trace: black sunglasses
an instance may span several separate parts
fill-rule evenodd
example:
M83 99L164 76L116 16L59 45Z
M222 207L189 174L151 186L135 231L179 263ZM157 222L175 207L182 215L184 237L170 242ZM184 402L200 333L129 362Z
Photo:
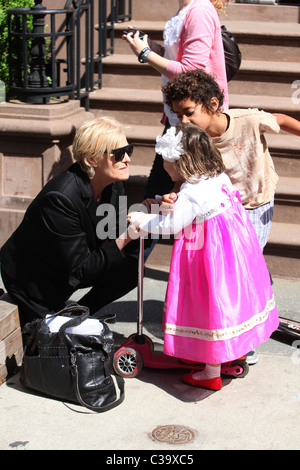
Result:
M131 143L123 147L112 150L111 152L114 156L116 162L122 161L124 158L125 154L127 154L130 158L132 154L134 149L134 143Z

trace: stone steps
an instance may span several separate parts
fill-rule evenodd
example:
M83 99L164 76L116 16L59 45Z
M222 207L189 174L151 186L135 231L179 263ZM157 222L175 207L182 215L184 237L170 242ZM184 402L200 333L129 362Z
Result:
M300 224L300 193L299 178L285 177L280 177L276 187L275 198L275 202L274 221L280 221L285 220L287 223ZM131 175L128 184L128 191L127 191L129 203L139 202L143 199L145 192L145 186L151 167L140 165L130 165L130 172ZM134 191L130 192L130 186L134 186Z
M266 95L274 97L288 97L290 100L294 93L295 97L294 99L296 102L296 95L295 91L300 74L300 62L287 62L275 61L253 60L243 60L239 71L232 81L229 84L229 95L234 94L247 94L260 96L262 95ZM292 87L294 83L295 88ZM300 100L299 98L298 103L299 104Z
M270 152L272 156L276 170L279 176L294 177L300 178L300 153L299 138L300 137L285 133L281 133L279 134L266 134L266 137Z
M276 134L270 133L266 133L266 139L275 165L276 171L280 177L282 176L300 178L300 158L299 137L285 133ZM126 132L129 141L135 142L135 150L131 162L131 169L137 165L140 168L149 166L146 170L147 175L151 167L154 156L154 148L156 136L161 134L162 130L162 126L147 126L133 124L127 125Z
M275 205L274 212L273 221L276 222L282 223L283 221L288 224L300 224L300 192L299 178L285 177L280 177L276 187L275 198ZM299 236L300 234L300 225L299 226Z
M300 62L299 51L300 27L300 23L292 23L278 22L274 24L268 21L258 21L232 20L230 14L225 17L221 17L221 24L225 24L226 28L233 33L241 51L243 60L258 60L288 62ZM133 21L115 25L115 54L128 54L129 48L126 42L121 39L122 31L130 25L142 30L150 36L154 40L162 43L162 33L165 23L162 21Z
M271 230L268 243L264 251L264 255L270 274L277 277L290 278L299 278L299 257L300 235L300 225L272 222ZM155 268L159 267L168 270L170 262L173 244L171 240L160 240L150 255L146 263L147 267Z
M235 78L229 84L229 94L248 94L276 96L285 96L290 98L294 94L296 99L297 81L300 75L300 63L294 62L266 61L262 60L243 60L239 71ZM114 54L103 59L103 76L102 89L111 88L123 88L124 83L123 78L126 74L126 85L134 89L148 89L161 90L161 78L159 74L147 64L139 64L134 55L122 54ZM293 83L295 88L291 88Z
M97 115L109 112L120 120L129 124L134 124L156 126L160 121L163 107L162 102L162 95L160 90L151 89L114 88L110 88L106 87L99 90L95 90L90 96L90 102L91 110ZM300 119L300 107L297 99L293 100L290 96L273 96L249 94L229 94L230 108L256 108L273 113L280 113L287 114L297 119Z
M220 21L223 22L226 20L243 21L247 18L256 23L264 22L277 23L289 23L287 24L299 23L299 6L274 5L250 4L240 4L233 2L226 6L226 11L220 15ZM163 2L160 0L153 0L150 2L145 2L141 5L140 0L132 0L132 5L133 19L134 25L138 21L144 24L148 21L156 21L159 14L159 20L164 22L173 14L178 10L178 0L168 0L168 2ZM295 3L290 0L290 4Z
M279 277L292 278L299 278L300 252L300 229L299 218L298 220L298 224L289 224L285 222L272 222L271 230L268 242L265 248L264 253L267 265L272 275L278 275Z
M273 220L272 221L282 223L282 220L288 224L299 224L299 235L300 233L300 191L299 178L280 176L276 187L275 198L275 206ZM142 201L144 197L147 178L150 172L151 166L146 165L131 164L130 169L130 176L129 180L126 184L126 190L129 205Z
M274 213L271 231L268 243L265 249L265 258L270 272L277 276L292 278L299 278L300 254L300 191L299 178L281 176L278 182L275 197L275 204ZM132 164L130 172L131 176L127 188L128 201L129 205L133 204L138 201L142 201L144 196L147 177L151 167L136 164ZM147 266L168 268L170 260L172 245L171 240L160 240L147 261Z
M286 114L299 120L300 116L300 108L298 100L292 100L292 97L280 96L268 96L264 95L244 94L230 94L229 98L230 100L230 108L256 108L261 109L267 112L274 113L281 113Z
M221 22L234 34L242 53L242 63L239 72L229 84L230 108L256 108L271 112L283 113L300 119L300 56L299 52L300 36L300 6L230 4L220 18ZM160 75L147 64L139 64L126 43L121 38L122 32L130 23L123 23L115 25L115 54L103 59L103 85L101 90L95 90L90 96L92 112L97 116L110 114L126 124L126 133L129 141L135 141L136 147L131 162L131 176L127 184L128 200L130 204L143 199L146 181L153 162L155 138L164 129L160 123L163 110ZM292 277L300 277L300 264L299 260L300 246L300 146L299 137L282 132L278 135L267 134L267 140L274 162L276 170L280 177L276 192L274 218L269 242L265 252L268 264L273 275ZM170 0L166 3L156 0L142 5L138 0L132 0L133 19L130 24L146 32L153 39L162 43L162 33L166 20L177 10L177 0ZM168 266L172 244L169 240L160 240L147 263L156 266Z
M300 248L300 224L291 224L272 222L271 230L268 243L264 251L264 255L270 274L277 277L290 278L299 278ZM161 240L157 244L146 262L146 266L155 268L160 267L165 269L169 269L172 249L172 244L171 240Z

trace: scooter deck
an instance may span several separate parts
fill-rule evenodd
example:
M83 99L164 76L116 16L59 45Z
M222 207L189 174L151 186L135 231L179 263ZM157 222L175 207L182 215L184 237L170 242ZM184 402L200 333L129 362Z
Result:
M121 352L122 350L126 353L130 351L136 351L141 355L144 368L147 367L154 369L173 369L182 368L186 369L189 368L195 370L203 370L206 364L189 361L186 361L160 353L152 351L151 347L148 343L140 344L136 343L133 338L129 338L121 347L116 354ZM249 366L245 361L245 357L240 358L240 359L221 364L221 374L224 375L238 377L244 377L249 372Z
M300 322L281 317L279 319L279 325L278 330L283 333L287 334L300 339Z

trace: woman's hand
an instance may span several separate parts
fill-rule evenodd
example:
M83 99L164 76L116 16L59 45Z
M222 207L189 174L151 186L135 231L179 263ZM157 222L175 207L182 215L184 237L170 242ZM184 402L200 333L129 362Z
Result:
M151 207L154 205L158 206L159 204L159 203L156 199L148 198L142 202L143 206L144 204L146 208L148 213L152 213ZM154 213L156 213L157 212L152 212Z
M139 238L144 235L145 235L145 232L142 232L139 227L139 223L142 222L137 220L128 226L127 230L116 239L116 243L121 252L125 247L125 246L133 240L135 240Z
M141 38L139 38L139 31L137 30L135 34L131 32L127 34L122 35L122 39L126 41L129 45L136 56L138 57L142 50L146 47L150 47L148 43L148 36L146 33L141 40ZM129 25L128 29L132 29L131 25L130 27Z
M122 34L122 39L126 41L136 56L138 57L141 52L145 47L149 47L152 50L147 59L147 63L156 70L160 73L166 75L167 67L169 63L169 60L163 57L164 53L164 48L162 47L154 41L148 41L148 36L146 33L141 40L139 37L139 30L134 34L131 32L127 34ZM128 26L129 29L132 29L132 26Z

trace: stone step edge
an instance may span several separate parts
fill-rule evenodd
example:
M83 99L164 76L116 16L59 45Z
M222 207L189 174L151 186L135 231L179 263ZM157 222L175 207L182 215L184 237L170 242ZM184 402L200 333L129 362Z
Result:
M265 256L280 256L281 258L299 260L300 238L300 225L287 224L275 222L272 222L271 229L268 241L264 251ZM146 267L158 269L157 267L168 269L171 256L171 252L173 243L173 239L159 239L157 245L158 249L163 249L163 252L161 252L159 258L155 257L156 261L151 258L151 254L145 265ZM285 235L288 234L288 237Z
M133 124L131 125L126 125L126 134L129 140L135 142L151 144L155 145L156 136L161 135L163 131L163 125L153 126L149 126L137 125ZM300 152L300 140L298 136L286 133L275 134L271 133L265 133L269 148L275 151L283 151Z
M269 21L273 23L299 23L299 1L297 6L293 4L292 0L288 0L289 5L282 5L274 4L276 0L269 1L261 0L259 6L255 0L250 0L251 4L247 3L236 3L235 0L230 0L226 6L224 12L220 14L220 22L225 21L229 18L238 21L248 19L258 22L265 21ZM162 16L157 14L159 10L161 2L154 1L149 4L150 5L143 3L143 9L138 9L136 1L133 5L133 15L136 20L140 20L144 22L148 17L150 21L157 21L159 17L161 21L167 21L171 15L175 13L176 8L173 4L171 8L165 8L162 14ZM153 12L150 10L154 10L154 15L150 16Z
M241 66L239 71L246 73L247 72L254 72L257 74L264 74L269 73L276 74L276 76L281 75L299 74L300 68L300 62L288 62L276 61L256 60L252 60L242 59Z
M92 101L99 101L112 102L116 101L121 103L150 103L160 105L162 105L162 93L160 90L148 89L118 88L107 88L97 89L90 93L89 96L92 109Z
M272 222L271 229L267 245L269 248L274 246L279 247L285 247L295 252L299 258L300 238L300 224L291 224L279 222ZM171 237L170 239L159 239L158 243L162 244L169 245L174 242ZM283 254L284 257L284 251Z
M157 105L162 105L162 94L161 90L146 89L118 88L100 88L90 93L91 111L93 101L111 102L139 104L145 104L149 103ZM300 108L299 103L300 99L288 97L276 97L275 101L274 96L230 94L229 98L230 102L230 108L256 108L271 112L294 113L300 114Z
M251 60L243 59L241 64L240 71L244 72L255 72L259 74L270 73L274 73L282 75L291 74L300 74L300 62L287 62L277 61L255 60ZM105 68L109 69L110 66L128 67L132 67L143 69L148 69L152 71L152 68L147 64L140 65L137 60L136 56L132 54L113 54L103 58L102 61L104 67L103 74L106 74ZM160 77L160 73L156 72L157 76Z
M290 177L280 176L276 186L275 197L288 200L292 199L294 201L300 201L300 178L294 178ZM141 165L136 165L131 163L130 168L130 176L128 181L129 185L131 183L142 184L149 175L152 165L152 161L149 166Z
M287 246L293 248L300 248L300 224L290 224L279 222L272 222L270 234L268 241L268 246L274 245L279 246Z
M291 205L294 206L299 207L300 203L300 178L295 178L280 176L276 186L275 195L275 205L278 204L287 206ZM131 164L130 169L130 176L127 182L128 187L141 187L145 186L146 182L151 170L151 166L135 165ZM293 226L296 224L292 224Z
M300 99L292 97L293 90L291 87L291 97L282 97L251 95L230 94L229 98L230 102L230 109L239 108L257 108L269 112L273 112L286 114L290 113L300 115Z
M294 199L300 201L300 178L299 178L280 176L276 186L275 197Z
M287 38L300 37L300 23L277 23L270 22L229 20L229 18L221 18L220 21L221 25L225 25L227 29L231 31L232 33L241 37L245 37L250 36L259 38L263 36L278 38L282 37ZM129 22L115 24L115 31L119 32L119 33L126 29L130 25L139 29L150 35L151 32L156 32L158 33L163 31L166 22L162 21L143 21L133 19Z

